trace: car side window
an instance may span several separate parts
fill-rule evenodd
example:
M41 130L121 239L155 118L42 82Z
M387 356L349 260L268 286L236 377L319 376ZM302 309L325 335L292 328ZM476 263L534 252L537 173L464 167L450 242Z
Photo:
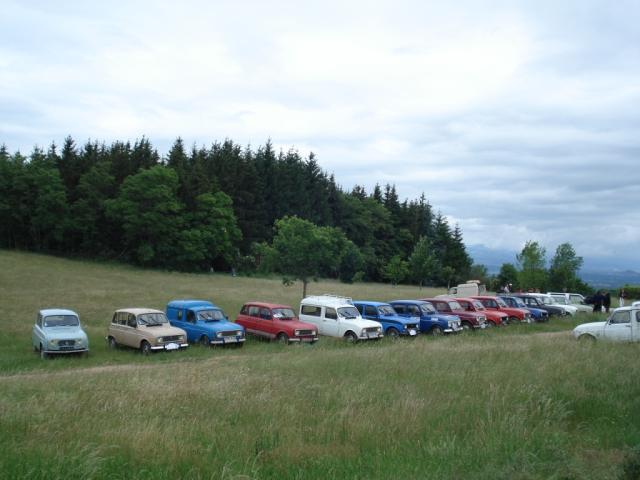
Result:
M364 309L363 305L359 304L358 304L354 306L356 307L356 308L362 316L364 313Z
M183 318L183 311L182 309L178 309L177 312L177 320L181 321Z
M197 322L196 321L196 317L195 312L191 310L187 310L186 317L187 321L193 323Z
M636 311L636 322L640 322L640 311Z
M415 316L421 316L420 313L421 313L419 307L415 305L410 305L412 306L408 306L408 312Z
M121 312L119 313L118 314L117 321L119 325L127 325L128 315L127 313Z
M128 326L133 327L131 328L136 328L136 319L135 315L131 314L128 315L128 320L127 322Z
M321 307L313 305L303 305L301 308L301 313L305 315L320 317L321 313Z
M250 306L248 310L248 314L253 317L258 317L259 315L259 307L255 306Z
M366 315L373 316L377 316L377 312L376 308L370 305L365 305L364 310L364 314Z
M113 324L117 324L118 322L118 314L116 313L114 313L112 319L111 323Z
M336 320L337 320L337 313L335 309L327 307L325 311L325 318Z
M630 323L631 319L630 311L616 311L612 316L610 320L611 325L612 324L621 324Z
M400 314L404 314L406 310L405 311L405 306L400 304L394 304L393 307L399 315Z
M271 320L272 317L271 316L270 310L266 308L261 308L260 311L260 318L267 320Z
M248 305L244 305L241 310L240 313L244 315L248 315L249 309Z

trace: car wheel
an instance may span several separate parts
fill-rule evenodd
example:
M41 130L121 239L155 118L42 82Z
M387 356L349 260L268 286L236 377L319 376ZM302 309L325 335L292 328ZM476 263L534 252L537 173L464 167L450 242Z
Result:
M199 344L204 347L210 347L211 344L210 343L209 339L206 335L202 335L199 340Z
M151 352L151 346L146 340L142 342L140 349L142 354L145 355L149 355Z
M441 327L436 325L436 326L433 327L430 332L432 336L442 336L444 333Z
M113 349L117 349L118 345L114 337L110 337L109 336L108 341L109 348Z
M519 318L515 316L510 316L509 319L509 323L520 323Z
M484 328L492 328L496 326L494 322L490 321L487 321L486 323L486 327Z
M278 343L285 344L285 345L289 343L289 337L284 333L279 333L276 339Z
M595 344L596 340L596 338L591 335L585 334L584 334L580 336L579 335L578 340L580 344L589 345Z
M386 334L389 337L394 340L399 338L400 334L398 330L395 328L391 327L387 329Z
M468 322L463 322L462 325L463 330L465 331L469 331L473 330L473 329L472 325Z
M344 338L347 343L356 343L358 340L357 336L354 332L350 331L349 331L345 333Z

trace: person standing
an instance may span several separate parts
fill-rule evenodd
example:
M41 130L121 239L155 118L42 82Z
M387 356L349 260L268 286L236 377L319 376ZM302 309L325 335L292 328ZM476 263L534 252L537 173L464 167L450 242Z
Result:
M624 307L625 300L626 296L626 293L624 288L621 288L619 292L619 307Z
M593 297L593 311L594 313L598 313L602 311L603 296L601 292L602 291L597 291L595 295Z
M603 304L606 313L609 313L611 304L611 300L610 293L611 292L607 291L606 292L603 296Z

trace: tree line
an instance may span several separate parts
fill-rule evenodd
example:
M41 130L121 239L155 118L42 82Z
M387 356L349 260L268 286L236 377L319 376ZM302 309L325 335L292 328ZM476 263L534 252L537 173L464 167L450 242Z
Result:
M451 226L443 214L434 211L424 194L418 199L400 201L394 185L376 185L370 193L360 184L347 191L319 167L313 152L303 158L297 150L275 151L270 141L256 149L241 146L228 139L208 146L187 148L179 137L166 155L162 157L148 139L108 144L92 140L79 147L73 138L67 136L61 148L52 143L47 150L35 147L28 157L0 146L0 243L1 247L122 261L143 266L189 271L232 270L248 273L257 271L291 273L292 266L276 260L275 252L286 254L287 247L277 235L292 222L303 221L302 229L329 239L331 248L312 274L352 281L357 280L402 282L407 281L432 285L447 285L467 279L472 265L459 226Z

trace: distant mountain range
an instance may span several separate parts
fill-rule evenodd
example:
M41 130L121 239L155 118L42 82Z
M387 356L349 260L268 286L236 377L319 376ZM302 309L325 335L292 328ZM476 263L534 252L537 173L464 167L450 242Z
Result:
M579 272L580 278L591 286L598 288L616 288L626 284L640 285L640 272L629 268L629 264L625 259L593 258L584 258L583 268ZM467 245L467 251L476 264L481 264L486 266L490 274L497 274L504 263L511 263L516 265L516 256L519 252L502 249L492 249L482 245Z

